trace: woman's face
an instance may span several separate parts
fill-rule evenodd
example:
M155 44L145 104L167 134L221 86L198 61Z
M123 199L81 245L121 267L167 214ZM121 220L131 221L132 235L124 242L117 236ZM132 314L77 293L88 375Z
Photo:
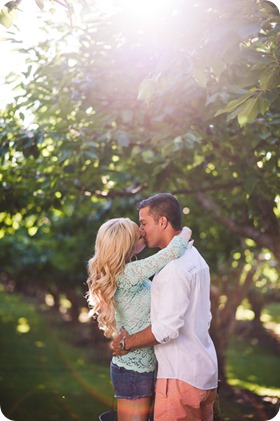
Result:
M135 228L137 241L136 241L134 250L134 254L138 254L145 248L146 244L144 237L144 234L140 229L137 224L135 224Z

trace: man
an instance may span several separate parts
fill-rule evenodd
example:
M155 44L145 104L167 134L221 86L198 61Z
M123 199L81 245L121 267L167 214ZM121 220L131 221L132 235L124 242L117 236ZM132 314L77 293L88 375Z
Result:
M216 352L208 331L211 319L210 304L210 281L209 268L205 261L190 241L189 246L184 255L168 264L156 274L153 280L151 294L151 325L143 331L130 335L124 331L113 341L114 355L120 355L131 350L147 346L155 345L155 351L158 362L158 368L154 414L155 421L173 421L177 420L194 421L212 421L214 416L213 412L218 378ZM144 232L147 246L151 248L163 248L167 246L173 237L181 231L181 208L176 198L168 193L161 193L142 201L138 205L141 228Z

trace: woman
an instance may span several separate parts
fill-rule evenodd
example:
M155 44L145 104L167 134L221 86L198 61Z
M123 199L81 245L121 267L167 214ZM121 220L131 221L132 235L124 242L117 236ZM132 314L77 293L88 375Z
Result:
M147 279L173 259L181 256L187 247L187 243L191 235L191 230L185 227L179 235L175 236L168 246L151 257L137 261L132 261L132 257L142 251L145 247L145 240L142 233L136 223L127 218L116 218L108 221L102 225L97 233L94 256L88 261L88 277L87 282L89 290L87 296L91 315L96 316L99 328L104 331L105 336L109 338L115 337L122 326L131 334L147 327L150 323L150 293L151 281ZM123 356L113 357L110 369L112 381L118 403L118 421L148 421L154 389L156 360L153 347L135 350Z

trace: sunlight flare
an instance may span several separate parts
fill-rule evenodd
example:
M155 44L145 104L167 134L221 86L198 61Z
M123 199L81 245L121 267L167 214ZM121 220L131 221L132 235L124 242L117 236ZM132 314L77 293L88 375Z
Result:
M97 2L97 6L99 10L106 14L112 15L121 11L126 15L128 19L140 21L144 21L148 22L152 20L154 22L167 15L171 12L172 9L170 0L141 0L143 1L135 0L101 0ZM174 9L171 13L175 13Z

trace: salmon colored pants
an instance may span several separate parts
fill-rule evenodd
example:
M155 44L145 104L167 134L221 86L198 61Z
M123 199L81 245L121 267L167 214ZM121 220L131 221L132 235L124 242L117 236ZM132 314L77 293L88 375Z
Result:
M163 379L157 379L156 388L156 393L154 413L154 421L213 421L214 415L214 409L213 409L217 394L217 389L204 390L200 389L180 380L174 379Z

